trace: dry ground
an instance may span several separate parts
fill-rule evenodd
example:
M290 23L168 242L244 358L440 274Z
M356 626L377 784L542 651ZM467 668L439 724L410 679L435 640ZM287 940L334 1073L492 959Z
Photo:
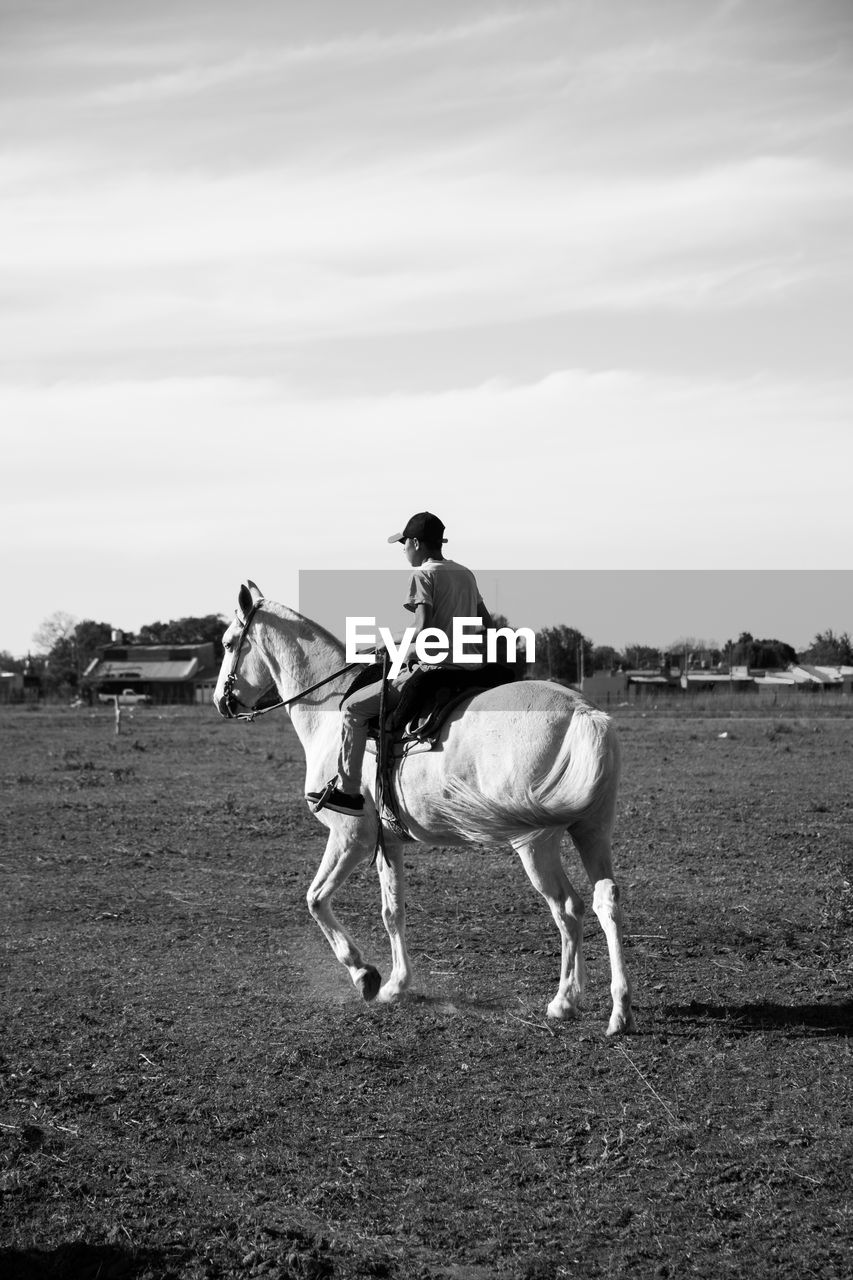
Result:
M573 1276L839 1277L851 1273L851 844L853 707L807 703L786 712L745 704L727 714L617 710L625 764L615 852L628 915L627 954L637 996L639 1035L608 1043L606 948L592 912L586 918L589 1006L580 1023L550 1027L542 1016L558 977L558 939L550 917L509 850L410 851L410 938L422 997L392 1009L363 1005L307 914L303 897L322 849L322 831L304 807L300 747L284 714L251 726L226 725L207 709L135 711L116 740L110 710L0 710L4 1015L0 1147L3 1197L0 1269L6 1277L123 1280L163 1277L364 1277L534 1280ZM389 967L374 871L362 871L341 895L341 910L372 960ZM590 900L575 856L568 853L570 872Z

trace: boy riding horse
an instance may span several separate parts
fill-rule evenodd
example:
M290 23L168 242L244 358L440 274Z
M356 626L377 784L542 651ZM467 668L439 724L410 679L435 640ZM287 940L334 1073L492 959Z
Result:
M415 633L402 657L403 665L399 676L386 686L384 708L389 713L400 700L402 687L419 664L414 652L418 636L427 628L439 629L447 636L452 635L454 618L479 618L484 629L492 626L492 619L481 597L474 574L464 566L444 557L442 553L445 525L433 514L426 511L413 515L402 531L389 536L388 543L401 543L413 571L405 608L415 614ZM337 776L321 791L307 793L315 811L326 808L339 813L360 817L364 809L364 798L361 792L361 775L370 722L379 712L383 697L383 681L379 680L350 694L342 704L342 729ZM470 663L449 663L446 659L442 665L479 667L482 662L475 660Z

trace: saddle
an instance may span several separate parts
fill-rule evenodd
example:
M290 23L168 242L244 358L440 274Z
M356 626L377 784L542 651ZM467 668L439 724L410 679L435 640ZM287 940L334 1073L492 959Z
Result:
M477 668L459 668L439 666L417 668L401 689L400 698L385 726L397 746L405 746L409 743L424 743L434 746L448 717L455 708L478 693L515 681L518 677L518 667L502 663L486 663ZM340 705L355 691L378 681L384 676L382 663L378 662L362 668L341 698ZM379 719L375 716L368 726L369 738L378 738Z
M479 693L514 681L518 678L517 667L502 663L486 663L476 668L459 668L439 666L417 668L402 687L399 701L387 719L383 736L378 716L368 724L368 738L374 742L377 758L381 822L402 839L412 839L400 818L394 782L394 761L414 750L431 750L436 747L443 727L453 711ZM352 693L383 678L383 663L377 662L362 669L346 691L340 704Z

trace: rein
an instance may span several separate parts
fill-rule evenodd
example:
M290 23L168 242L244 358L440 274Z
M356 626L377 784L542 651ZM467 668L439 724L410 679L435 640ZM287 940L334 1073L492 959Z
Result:
M257 717L278 709L289 706L336 679L359 664L354 662L347 664L321 680L292 696L259 709L251 709L241 712L236 709L241 704L234 693L237 669L244 642L251 623L264 600L256 600L246 614L240 635L223 688L223 701L229 717L237 720L251 722Z

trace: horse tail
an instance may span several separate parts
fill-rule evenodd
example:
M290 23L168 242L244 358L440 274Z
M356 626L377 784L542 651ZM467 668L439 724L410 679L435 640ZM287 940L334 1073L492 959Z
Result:
M587 705L575 707L566 735L556 759L546 773L512 796L496 798L486 796L459 778L447 778L440 805L442 818L469 840L495 839L527 840L550 829L570 826L614 798L619 772L619 747L612 721L606 713Z

